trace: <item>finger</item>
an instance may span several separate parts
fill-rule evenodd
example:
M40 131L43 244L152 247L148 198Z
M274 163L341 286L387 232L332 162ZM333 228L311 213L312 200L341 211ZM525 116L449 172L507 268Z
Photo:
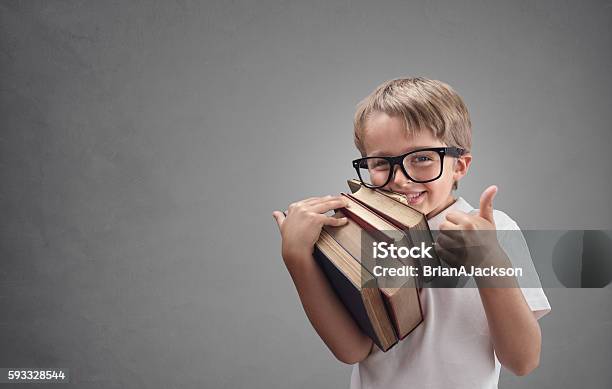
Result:
M319 203L315 205L312 205L309 211L317 213L325 213L331 210L346 207L348 204L348 200L341 198L337 199L336 198Z
M336 227L340 226L345 225L348 221L347 217L338 218L332 217L327 217L324 221L324 225L327 225Z
M447 221L442 222L439 227L439 230L442 231L457 231L462 230L461 226L447 220Z
M445 231L439 235L436 241L436 244L443 248L447 250L453 250L465 248L466 245L463 234L463 231Z
M439 257L451 265L457 263L459 259L458 256L457 256L450 251L445 249L442 247L437 246L436 245L435 250Z
M466 214L461 212L457 212L453 211L454 212L449 212L446 216L446 220L454 224L467 224L471 222L470 219L469 215Z
M307 205L316 203L329 200L339 196L326 195L328 196L312 197L301 201L302 204Z
M326 201L333 198L335 196L327 195L329 196L317 197L310 197L306 199L298 201L295 202L289 205L289 207L288 212L291 213L299 209L306 209L311 205Z
M279 229L279 231L286 217L285 216L282 212L278 211L274 211L272 214L276 222Z
M438 235L437 239L436 240L436 245L438 245L444 248L453 248L462 247L462 243L460 239L455 239L454 234L448 235L450 234L441 233L443 234Z
M309 198L302 200L297 201L291 204L289 208L294 207L304 206L316 201L322 198L323 197L309 197Z
M299 201L299 203L306 204L310 203L317 200L318 199L322 198L320 197L309 197L309 198Z
M317 204L322 203L335 199L340 199L345 198L342 196L338 196L326 195L328 196L312 197L308 198L304 200L299 201L294 204L297 206L301 206L305 207L312 206Z
M493 224L495 224L493 216L493 200L498 190L497 186L493 185L487 188L482 194L480 199L480 203L479 216L483 218Z

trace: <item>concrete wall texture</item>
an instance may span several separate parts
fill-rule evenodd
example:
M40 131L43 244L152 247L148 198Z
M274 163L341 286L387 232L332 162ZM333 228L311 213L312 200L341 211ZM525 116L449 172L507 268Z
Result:
M354 176L350 163L358 154L352 143L352 117L356 103L382 81L399 76L420 75L448 82L464 97L472 115L474 143L472 168L458 192L474 205L484 187L496 183L500 189L494 205L512 216L525 229L612 229L611 139L609 114L612 103L612 7L608 1L416 1L412 2L320 1L237 1L192 2L0 1L0 367L68 367L78 388L149 388L194 387L217 388L315 388L348 387L349 367L335 361L306 319L280 255L280 237L270 213L304 197L346 191L345 179ZM554 311L540 322L544 332L541 367L525 378L502 373L500 388L603 388L612 385L612 337L611 286L601 289L546 289Z

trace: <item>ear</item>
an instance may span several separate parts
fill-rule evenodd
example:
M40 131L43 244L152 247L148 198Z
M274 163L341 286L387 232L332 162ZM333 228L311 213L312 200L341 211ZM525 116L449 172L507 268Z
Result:
M456 182L458 181L466 175L469 169L472 159L471 153L467 153L456 159L456 161L454 164L453 180Z

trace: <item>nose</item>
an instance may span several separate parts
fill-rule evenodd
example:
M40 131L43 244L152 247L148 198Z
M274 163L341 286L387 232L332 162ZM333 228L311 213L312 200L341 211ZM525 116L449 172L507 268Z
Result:
M391 185L398 188L403 186L402 184L406 183L407 182L411 180L403 173L403 172L399 165L395 165L397 166L394 166L393 175L390 181Z

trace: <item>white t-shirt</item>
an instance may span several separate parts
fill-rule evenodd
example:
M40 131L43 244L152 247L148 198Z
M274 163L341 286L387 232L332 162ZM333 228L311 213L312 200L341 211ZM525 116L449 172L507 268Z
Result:
M375 346L371 354L363 361L353 366L350 389L368 389L373 388L396 389L402 388L437 389L453 388L458 389L497 388L501 366L495 355L483 306L477 288L423 288L421 294L424 321L410 334L385 353ZM529 286L540 285L528 249L505 248L501 239L499 244L504 248L514 267L523 266L523 274L532 275ZM521 288L527 304L539 319L550 311L550 305L541 287ZM476 211L464 199L458 198L452 205L428 221L431 230L438 230L448 212L454 210L468 213ZM503 212L495 210L494 215L497 230L519 230L517 224Z

